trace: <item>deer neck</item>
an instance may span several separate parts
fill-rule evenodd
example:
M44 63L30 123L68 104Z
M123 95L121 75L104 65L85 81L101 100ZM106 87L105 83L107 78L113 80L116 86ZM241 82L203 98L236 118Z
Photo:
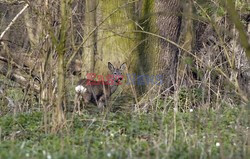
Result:
M119 83L118 82L114 82L114 84L112 85L110 85L111 94L112 94L117 90Z
M117 85L113 85L109 87L111 87L111 94L112 94L116 91L118 86Z

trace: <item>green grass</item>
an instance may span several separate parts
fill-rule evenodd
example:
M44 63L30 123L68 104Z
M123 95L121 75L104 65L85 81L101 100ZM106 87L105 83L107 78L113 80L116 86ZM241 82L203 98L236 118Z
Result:
M68 119L66 128L56 135L44 132L43 115L41 112L26 113L19 114L15 116L11 115L7 115L0 117L0 158L45 158L49 159L60 158L188 158L247 158L247 144L249 128L248 115L246 108L239 106L232 107L224 106L217 110L207 109L196 109L192 112L180 112L174 113L172 109L165 113L161 111L142 114L132 112L122 112L116 113L108 112L106 115L99 113L92 114L88 113L79 116L68 113Z

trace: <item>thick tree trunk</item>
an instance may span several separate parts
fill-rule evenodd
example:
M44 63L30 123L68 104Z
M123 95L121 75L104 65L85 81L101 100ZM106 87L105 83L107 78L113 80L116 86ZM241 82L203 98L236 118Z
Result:
M134 8L135 2L129 2L126 0L100 0L98 7L97 25L102 24L98 29L98 42L97 49L98 51L96 55L96 64L95 69L98 74L102 74L108 71L107 66L109 61L116 66L120 66L124 62L128 62L127 64L132 71L134 67L137 63L138 55L136 51L137 41L134 31L135 27L135 23L131 20L134 14ZM130 64L135 64L133 66Z
M152 83L146 82L147 78L143 78L149 75L156 75L156 66L158 59L159 50L157 45L158 43L158 38L154 36L147 34L149 33L158 34L157 31L156 21L155 6L155 0L141 0L139 4L138 10L142 12L140 13L139 14L139 22L138 20L139 25L137 29L143 32L139 34L140 40L140 45L138 46L139 56L137 68L137 71L136 71L138 79L136 84L137 92L141 94L145 93L148 90L153 87Z
M178 43L181 25L181 8L179 0L143 0L141 4L141 11L139 24L140 24L139 30L141 30L141 42L142 42L138 48L139 50L139 68L138 73L147 75L154 76L154 82L149 83L146 78L142 79L146 82L146 86L144 85L140 85L137 87L141 93L142 93L152 88L152 85L148 84L159 84L163 92L170 87L175 83L176 77L178 57L178 48L162 39L156 36L160 36L168 39L176 43ZM155 87L158 91L159 87Z
M155 0L155 9L158 15L156 19L158 30L159 28L159 35L160 35L176 43L178 43L180 33L181 23L181 7L180 0ZM159 58L159 74L162 74L163 85L163 89L166 89L172 87L176 80L177 65L179 52L177 47L161 39L159 45L160 49Z

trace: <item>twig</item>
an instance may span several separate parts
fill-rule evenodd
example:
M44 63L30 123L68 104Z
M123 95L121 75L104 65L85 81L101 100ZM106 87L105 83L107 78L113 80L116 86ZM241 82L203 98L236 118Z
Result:
M27 9L29 5L27 3L23 8L13 19L6 28L1 34L0 36L0 40L2 40L2 39L5 34L10 28L21 14Z

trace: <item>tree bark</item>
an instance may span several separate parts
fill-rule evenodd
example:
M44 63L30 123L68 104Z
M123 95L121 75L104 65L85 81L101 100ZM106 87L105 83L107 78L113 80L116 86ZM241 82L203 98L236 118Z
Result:
M155 4L155 0L140 0L138 10L142 10L139 14L139 18L137 30L141 30L143 32L139 34L140 40L140 44L138 47L139 56L137 68L136 73L139 78L137 81L136 85L137 91L140 95L144 93L151 88L152 88L152 84L146 82L145 75L155 75L156 73L156 63L158 63L159 50L157 45L158 43L158 38L150 35L146 33L149 33L158 34L157 31L156 21ZM138 84L138 83L142 83L143 84Z
M138 48L139 50L139 67L138 72L141 76L142 74L154 76L155 80L152 84L158 83L160 87L154 87L158 90L164 91L169 88L172 87L176 80L178 56L179 55L178 48L175 46L156 36L160 36L170 40L176 43L178 43L180 33L181 23L181 6L179 0L145 0L141 2L142 6L139 23L140 27L137 28L141 31L140 40L142 42ZM140 93L146 92L146 91L151 89L153 85L149 85L146 83L148 85L139 85L138 88ZM147 80L146 78L141 80Z
M160 35L176 43L178 43L180 33L181 23L181 7L180 0L155 0L155 9L157 13L156 23L159 30L159 35ZM167 89L173 86L174 85L176 80L177 66L179 52L177 47L161 39L159 45L159 64L158 69L159 67L159 72L162 76L163 84L163 89Z
M96 39L96 30L94 33L89 36L85 44L85 48L83 49L82 62L83 62L82 67L82 76L86 76L86 73L90 72L94 72L95 63L96 45L97 40ZM90 32L96 27L96 12L97 4L96 0L86 0L85 7L84 33L84 37L87 37Z
M43 15L47 14L45 12L47 3L43 3L45 2L42 0L37 0L36 2L32 2L30 5L32 6L25 12L24 16L24 20L27 31L28 37L31 47L32 50L36 49L38 47L39 43L42 38L42 32L44 28L43 27L41 18ZM34 11L34 8L38 8L36 9Z
M192 20L193 14L193 4L192 0L187 0L183 11L185 17L183 17L182 30L182 38L180 41L180 45L183 46L184 49L189 51L191 52L194 47L193 44L194 44L194 40L193 19ZM181 51L179 58L179 64L177 73L177 85L179 86L192 87L193 77L191 68L195 66L194 65L193 61L194 61L193 57L184 51Z
M60 14L61 22L61 24L59 38L58 44L56 45L56 49L58 56L57 66L58 68L57 76L58 89L57 104L55 109L54 118L53 128L53 132L56 132L62 128L64 123L64 118L63 107L65 107L65 102L66 104L65 98L65 94L66 90L65 85L65 64L64 57L66 49L66 42L68 26L69 6L69 0L61 0L60 7L61 16Z
M98 41L96 59L96 64L95 69L97 74L102 74L108 72L107 66L109 61L115 66L119 67L122 63L127 62L127 67L128 65L132 71L137 64L138 56L136 48L138 44L137 38L133 32L135 28L135 23L131 20L134 15L134 8L135 2L129 2L126 0L107 0L109 1L104 0L100 0L98 5L97 24L102 24L98 29L98 33L97 38Z

